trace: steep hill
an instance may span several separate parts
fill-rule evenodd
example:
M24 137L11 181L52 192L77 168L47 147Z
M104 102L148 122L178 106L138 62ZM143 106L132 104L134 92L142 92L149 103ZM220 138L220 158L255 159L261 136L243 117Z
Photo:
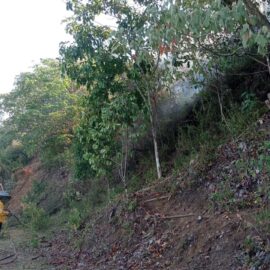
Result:
M38 206L43 208L49 214L55 213L60 209L63 204L63 194L69 178L69 174L66 169L62 168L58 169L49 170L43 167L41 163L38 159L33 159L29 164L21 169L17 170L14 174L15 184L14 188L11 193L11 199L8 204L8 207L11 212L15 214L20 214L24 207L24 202L27 196L31 196L31 192L35 193L30 200L34 202Z
M243 269L270 269L269 237L270 233L269 228L270 211L269 207L270 175L270 113L267 113L240 136L222 145L217 148L215 158L202 166L199 157L192 160L187 168L176 175L171 175L147 188L132 194L128 199L120 198L118 202L101 211L95 215L91 214L81 225L72 237L65 231L55 234L49 247L42 249L44 256L58 269L181 269Z
M11 199L9 203L9 208L12 212L17 214L22 210L23 206L22 200L31 190L32 189L33 181L40 178L40 163L39 161L35 159L27 166L15 172L14 176L15 180L16 183L14 188L11 193Z

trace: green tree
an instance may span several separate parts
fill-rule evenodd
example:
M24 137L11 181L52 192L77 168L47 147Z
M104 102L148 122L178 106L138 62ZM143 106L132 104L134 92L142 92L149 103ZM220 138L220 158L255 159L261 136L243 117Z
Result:
M267 19L259 10L252 0L225 1L217 0L196 0L179 1L169 0L159 1L135 0L133 5L129 5L127 1L91 1L69 0L66 7L73 11L73 16L68 20L67 31L74 36L74 42L62 45L61 50L63 63L68 75L79 83L87 87L88 94L85 98L85 113L78 130L83 155L94 171L108 172L112 169L113 159L121 148L117 139L126 126L131 127L135 125L141 110L144 114L145 123L149 122L151 127L156 161L158 179L161 175L157 137L157 124L156 105L159 91L170 88L173 81L198 73L204 74L206 78L214 70L224 71L225 66L236 58L246 56L254 58L254 52L259 62L261 57L268 59L269 29ZM117 27L114 31L108 27L102 27L95 22L95 17L103 13L115 16L117 23ZM191 75L184 71L184 64L192 63Z
M120 153L119 134L125 133L126 129L134 126L136 122L143 113L148 113L151 125L157 164L158 178L161 174L158 152L156 122L155 110L153 105L158 87L159 74L157 70L158 63L154 63L154 51L144 50L144 54L136 55L137 47L133 58L131 41L138 38L137 48L148 43L140 38L138 25L144 25L145 17L140 18L139 13L136 13L134 8L121 1L112 6L108 3L102 4L96 1L85 5L78 1L70 1L67 7L74 11L74 16L69 22L67 28L69 33L73 35L75 43L69 45L63 44L61 50L66 71L72 79L87 87L89 94L86 98L84 115L78 133L82 144L85 159L89 161L91 168L95 171L102 174L111 170L116 163L115 158ZM127 16L121 23L120 30L115 32L108 28L96 25L94 18L102 11L119 16L119 18Z
M1 141L6 147L12 143L12 141L17 141L21 143L26 154L30 157L40 154L44 156L50 153L50 158L64 152L70 147L73 136L73 128L76 123L76 117L78 110L78 92L69 79L61 76L61 69L58 61L51 59L44 59L29 72L21 73L16 79L14 89L9 93L1 96L0 104L2 112L8 115L7 119L3 121Z

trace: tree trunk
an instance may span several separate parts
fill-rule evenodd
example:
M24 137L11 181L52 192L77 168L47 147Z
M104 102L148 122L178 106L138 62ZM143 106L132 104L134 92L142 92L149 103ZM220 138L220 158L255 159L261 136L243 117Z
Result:
M122 180L125 191L126 199L128 195L127 185L126 176L127 168L128 150L128 144L129 134L128 127L126 127L125 130L125 134L123 138L122 139L122 155L120 176Z
M150 93L148 93L148 99L149 107L150 113L149 111L150 117L151 128L153 141L154 146L154 150L156 166L158 179L159 179L162 177L161 164L160 166L159 152L157 140L157 129L156 112L154 107L153 109L153 103L152 105Z

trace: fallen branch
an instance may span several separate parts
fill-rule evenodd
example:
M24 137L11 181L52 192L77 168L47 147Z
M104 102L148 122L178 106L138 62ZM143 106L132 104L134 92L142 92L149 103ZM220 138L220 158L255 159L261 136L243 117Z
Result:
M0 261L2 261L10 258L14 256L16 256L16 254L10 254L5 257L0 259Z
M160 185L165 183L170 180L172 179L169 177L166 178L157 182L154 182L156 183L148 187L144 188L140 190L135 193L137 195L142 194L155 188Z
M2 265L6 265L11 263L15 261L17 258L17 253L15 245L11 237L10 239L10 243L12 244L13 248L13 253L8 255L5 257L0 259L1 263L0 262L0 266ZM12 258L11 260L7 262L2 262L5 260L10 259L8 258Z
M39 254L36 256L31 258L32 261L36 260L41 257L45 257L44 256L43 254Z
M17 259L17 254L13 254L9 255L5 257L0 259L1 263L0 264L1 265L5 265L9 264L13 262ZM11 258L13 259L7 262L1 262L3 261L8 259Z
M144 201L143 203L146 203L158 200L161 200L169 198L171 196L166 195L168 196L163 196L150 199Z
M188 217L195 216L195 214L187 214L183 215L179 215L171 216L160 217L163 219L170 219L183 218Z

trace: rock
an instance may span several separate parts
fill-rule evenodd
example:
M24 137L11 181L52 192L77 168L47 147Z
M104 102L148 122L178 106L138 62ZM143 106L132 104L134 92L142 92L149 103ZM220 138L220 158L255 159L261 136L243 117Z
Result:
M153 238L152 240L151 238L148 243L150 245L152 245L154 242Z
M172 263L170 261L166 261L165 264L165 266L168 266Z
M210 184L208 188L210 192L215 192L216 188L217 187L213 184Z
M202 216L199 215L197 218L197 222L200 223L202 220Z
M245 192L244 189L240 189L238 195L239 198L242 198Z
M244 152L248 151L247 150L247 144L244 142L240 142L238 148Z

